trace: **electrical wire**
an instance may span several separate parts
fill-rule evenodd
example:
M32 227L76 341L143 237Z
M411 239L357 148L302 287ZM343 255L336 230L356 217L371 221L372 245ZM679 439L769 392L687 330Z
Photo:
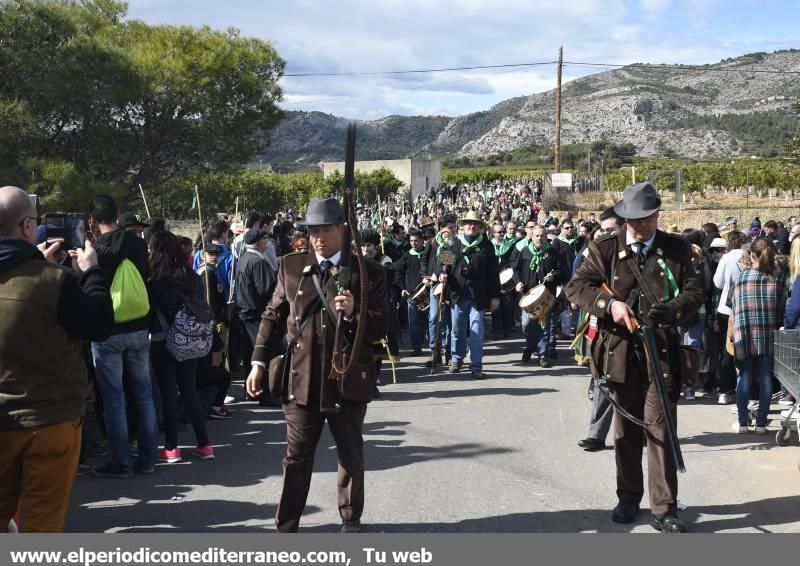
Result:
M523 63L492 65L443 68L419 69L386 71L364 72L355 71L351 72L333 72L311 73L284 73L282 77L314 77L337 76L363 76L386 75L396 75L440 72L474 70L527 67L557 64L557 61L550 61L546 62L541 62Z

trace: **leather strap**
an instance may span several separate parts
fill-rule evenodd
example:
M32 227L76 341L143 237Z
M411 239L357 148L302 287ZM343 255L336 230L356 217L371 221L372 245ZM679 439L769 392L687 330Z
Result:
M325 308L327 305L327 301L326 296L322 288L318 273L314 273L312 276L312 280L317 293L318 297L321 302L324 311L328 316L329 320L335 325L337 324L337 320L329 308Z
M648 285L635 260L630 261L630 266L634 276L640 288L644 293L651 304L657 304L660 302Z

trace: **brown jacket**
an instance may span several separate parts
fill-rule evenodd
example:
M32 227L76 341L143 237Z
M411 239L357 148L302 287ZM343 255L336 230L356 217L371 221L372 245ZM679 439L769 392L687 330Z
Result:
M631 335L625 327L615 324L606 309L612 296L600 290L601 283L607 283L618 300L627 301L636 283L631 266L635 260L626 242L625 227L619 231L590 244L587 256L566 288L567 298L598 318L598 334L591 346L591 365L593 375L604 375L609 381L624 382L630 364L643 365L644 361L635 359L632 345ZM692 254L689 244L682 239L658 230L643 272L652 292L663 302L666 275L658 260L662 260L674 276L679 290L677 297L667 299L675 307L677 323L690 318L703 304L703 293L692 264ZM636 317L640 323L647 324L654 328L665 379L679 378L679 343L676 327L659 328L648 319L647 314L651 305L646 296L642 295Z
M320 273L315 253L304 252L282 256L275 290L262 318L252 360L266 362L280 353L283 337L290 343L300 332L300 326L306 313L318 297L312 278L312 273ZM287 385L280 391L284 400L307 406L311 403L321 410L335 411L350 404L340 393L341 383L327 379L331 369L335 326L328 315L319 310L306 324L291 353ZM353 342L357 322L366 325L364 340L354 372L344 378L350 380L349 385L360 387L362 382L372 390L375 382L374 343L385 336L388 325L389 309L383 269L377 264L366 262L368 286L367 314L359 313L360 279L357 262L354 256L351 263L351 290L354 296L355 308L351 322L344 321L344 335L348 343ZM335 317L333 302L335 295L335 280L331 276L326 290L327 310ZM312 383L319 384L320 389L312 391Z

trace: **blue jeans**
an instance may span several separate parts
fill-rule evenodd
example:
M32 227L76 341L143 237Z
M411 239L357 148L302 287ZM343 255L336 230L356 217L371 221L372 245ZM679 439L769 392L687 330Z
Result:
M424 327L426 323L425 314L417 309L417 307L406 301L410 336L412 349L416 351L422 349L422 343L424 335Z
M482 370L483 343L484 339L484 311L476 308L474 300L468 297L462 297L460 301L453 306L452 313L452 360L461 361L466 357L467 341L469 339L470 353L470 370Z
M446 358L450 350L451 346L450 337L450 326L451 322L450 317L450 305L446 303L443 307L440 328L440 334L438 342L439 348L439 353L443 352ZM439 306L439 301L433 294L434 287L431 288L429 315L428 323L429 331L429 347L433 350L436 344L436 329Z
M543 358L549 347L549 329L550 317L546 318L544 327L539 321L530 319L527 313L521 314L521 322L522 330L526 340L526 344L525 348L527 351L536 352L539 358Z
M126 416L126 402L123 384L123 372L128 381L138 415L137 423L138 441L138 461L144 466L157 464L158 454L158 430L150 371L149 353L150 349L149 332L145 330L115 335L103 342L92 342L92 349L97 381L102 397L104 406L104 415L112 464L121 470L130 471L132 467L131 456L128 440L128 428Z
M745 358L737 381L736 396L739 424L745 426L747 425L748 407L751 385L754 378L758 380L759 390L759 405L756 420L756 426L765 427L767 422L767 416L769 411L772 392L772 371L771 356L765 355Z

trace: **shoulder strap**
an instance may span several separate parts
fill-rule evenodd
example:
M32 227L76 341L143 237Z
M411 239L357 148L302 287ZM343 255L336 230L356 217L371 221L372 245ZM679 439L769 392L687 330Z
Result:
M301 336L307 324L312 318L316 312L320 304L320 300L318 297L306 311L301 319L297 335L288 343L286 351L288 352L293 349L297 341Z
M630 266L633 273L641 289L647 297L651 304L656 304L660 302L656 297L652 290L647 283L642 274L637 264L633 259L629 259Z
M327 300L321 286L321 282L317 273L313 273L312 278L318 297L322 305L327 304ZM328 308L323 308L332 323L336 326L337 321L332 312Z

